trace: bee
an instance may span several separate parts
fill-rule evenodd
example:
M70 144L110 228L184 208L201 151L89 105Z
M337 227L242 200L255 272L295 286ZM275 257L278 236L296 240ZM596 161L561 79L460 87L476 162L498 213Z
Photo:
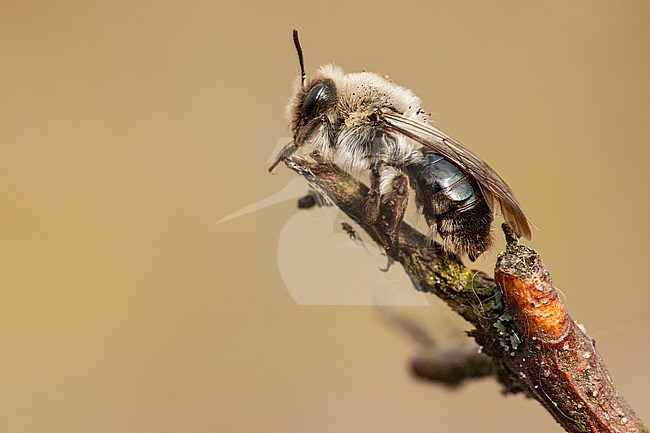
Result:
M325 161L330 161L351 173L369 173L371 186L365 203L365 222L376 225L381 219L380 211L397 194L404 194L404 185L413 187L418 206L432 232L440 238L444 249L459 254L467 254L472 262L492 246L491 227L495 213L500 213L518 237L532 238L529 221L510 187L490 166L458 142L431 125L419 98L410 90L392 82L384 76L372 72L345 73L340 67L330 64L321 67L314 75L307 78L298 33L294 30L293 37L301 68L301 78L297 83L286 110L294 139L280 151L269 171L301 148L317 151ZM397 243L396 232L387 237ZM393 230L399 231L399 223Z

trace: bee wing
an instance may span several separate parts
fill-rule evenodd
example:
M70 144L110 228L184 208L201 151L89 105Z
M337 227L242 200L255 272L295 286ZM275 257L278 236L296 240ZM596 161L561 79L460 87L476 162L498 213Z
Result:
M455 140L432 126L402 115L392 112L381 112L377 114L389 130L401 133L444 157L474 178L482 188L486 196L489 205L493 208L498 203L498 210L508 224L518 236L522 236L531 240L531 230L529 221L511 189L499 175L486 163Z

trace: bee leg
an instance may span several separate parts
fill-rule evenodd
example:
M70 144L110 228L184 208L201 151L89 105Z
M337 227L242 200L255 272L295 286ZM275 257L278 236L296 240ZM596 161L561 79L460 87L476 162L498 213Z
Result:
M375 225L377 223L379 216L381 201L380 183L381 179L380 171L384 164L378 164L373 166L370 173L371 186L368 195L365 199L364 208L364 218L365 222L371 225Z
M381 174L380 193L381 191L381 201L378 221L376 225L380 234L383 238L387 255L389 259L386 271L398 256L399 250L399 234L400 226L405 214L408 203L409 187L409 179L405 174L392 167L386 167Z
M376 227L377 231L383 242L388 258L387 267L383 270L387 271L399 253L399 229L405 213L408 203L409 181L407 176L395 168L383 163L379 163L372 167L370 174L371 185L368 195L365 200L363 217L364 223Z
M299 148L293 140L286 145L282 148L268 169L269 172L272 173L277 165L281 162L284 161L294 153Z

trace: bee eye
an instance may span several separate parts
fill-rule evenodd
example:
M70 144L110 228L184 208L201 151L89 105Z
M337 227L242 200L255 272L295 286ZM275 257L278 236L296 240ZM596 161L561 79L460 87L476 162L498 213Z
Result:
M312 87L304 101L302 107L302 115L304 119L309 120L324 112L331 99L332 99L333 93L326 82L320 82Z

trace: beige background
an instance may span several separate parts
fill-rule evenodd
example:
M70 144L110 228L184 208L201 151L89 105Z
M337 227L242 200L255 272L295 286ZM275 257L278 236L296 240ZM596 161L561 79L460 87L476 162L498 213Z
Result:
M539 229L531 244L542 253L575 318L587 326L622 393L646 421L650 420L648 245L649 122L650 6L646 1L600 2L399 2L378 0L364 3L216 2L1 2L0 7L0 190L3 203L0 224L0 432L432 432L561 432L537 402L502 396L492 381L477 382L454 392L411 380L405 366L415 345L387 325L370 306L297 306L280 276L278 262L302 259L296 273L335 287L373 291L381 259L354 248L355 261L337 263L331 223L318 224L320 213L307 213L308 231L281 231L296 212L290 200L218 225L214 222L283 188L294 176L282 167L274 178L265 174L266 159L286 128L282 113L298 68L290 37L291 27L300 27L309 71L332 60L349 70L372 70L388 74L420 95L440 127L490 162L510 183ZM403 309L440 336L461 335L461 327L435 299L431 306ZM477 263L483 269L491 269L494 252ZM387 279L399 282L400 270L395 268ZM307 237L306 250L290 252ZM287 246L279 259L276 245Z

